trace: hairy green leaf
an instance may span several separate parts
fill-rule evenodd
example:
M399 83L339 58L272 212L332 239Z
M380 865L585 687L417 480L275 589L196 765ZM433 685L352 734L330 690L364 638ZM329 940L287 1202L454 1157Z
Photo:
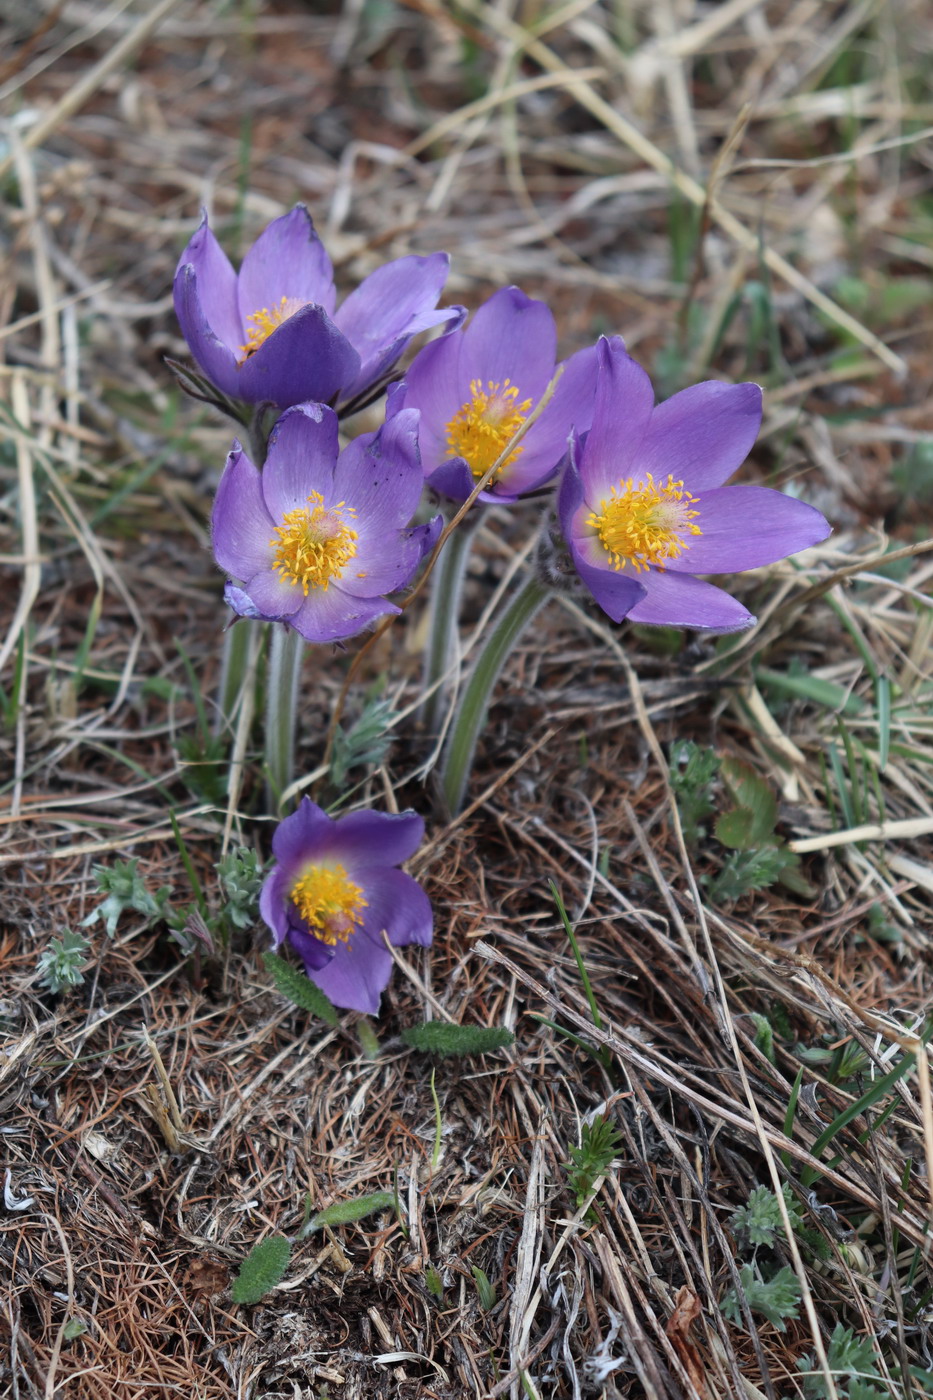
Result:
M786 1331L785 1319L797 1319L801 1292L799 1283L793 1271L788 1267L783 1267L767 1281L762 1278L756 1267L750 1264L743 1264L740 1269L740 1286L749 1309L764 1316L780 1331ZM720 1305L722 1312L737 1325L741 1325L742 1313L735 1289L731 1289L726 1295Z
M302 1229L302 1238L323 1226L334 1226L356 1222L370 1215L388 1208L394 1208L396 1200L394 1193L387 1191L377 1191L351 1200L335 1203L313 1215Z
M475 1026L463 1026L437 1021L429 1021L424 1023L404 1028L401 1033L402 1041L417 1051L445 1056L471 1055L491 1052L512 1044L515 1036L505 1028L490 1028Z
M291 1243L282 1235L272 1235L255 1245L243 1262L231 1289L233 1301L240 1304L255 1304L277 1285L285 1273L291 1254Z
M333 1027L340 1023L336 1009L323 992L302 973L274 953L264 953L263 963L272 977L278 991L295 1005Z

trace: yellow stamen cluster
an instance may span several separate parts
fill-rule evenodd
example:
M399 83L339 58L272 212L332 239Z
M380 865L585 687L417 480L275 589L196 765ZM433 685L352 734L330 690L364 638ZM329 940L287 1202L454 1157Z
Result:
M360 887L351 881L345 868L339 864L309 866L292 887L290 897L298 913L308 924L316 937L328 946L336 946L338 941L347 943L356 928L362 925L363 919L360 911L368 905Z
M282 296L279 303L270 308L263 308L246 317L247 327L247 336L246 343L240 347L245 359L254 354L275 330L306 303L298 299Z
M345 522L344 513L353 520L357 512L343 502L325 509L323 496L315 491L308 496L308 506L297 508L285 514L281 525L275 527L275 536L268 542L276 549L272 568L288 583L301 585L306 598L311 588L327 589L331 580L341 575L345 566L357 553L358 533Z
M700 527L692 523L700 512L688 508L698 500L684 489L683 481L675 481L670 474L665 482L655 483L649 472L635 484L631 478L612 487L611 498L600 501L600 514L592 512L586 522L595 529L616 570L620 570L630 563L636 571L646 570L650 566L663 570L668 562L680 556L689 547L684 535L701 535Z
M494 464L531 409L532 399L516 402L520 390L507 379L501 383L488 381L484 390L481 380L475 379L470 383L471 399L464 403L445 427L450 455L465 458L475 480L480 479ZM517 459L523 449L520 444L507 458L500 471Z

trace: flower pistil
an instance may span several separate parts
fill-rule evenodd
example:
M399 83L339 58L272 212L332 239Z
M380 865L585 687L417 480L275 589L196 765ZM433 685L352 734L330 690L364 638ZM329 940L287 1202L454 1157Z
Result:
M596 530L601 543L611 558L614 569L618 571L629 564L639 572L651 566L663 570L668 562L679 557L689 546L685 536L702 534L701 529L693 523L699 512L690 508L698 499L684 489L684 482L669 475L666 482L657 482L649 472L636 482L631 478L611 488L611 497L600 502L600 513L592 512L587 518L587 524Z
M495 463L510 439L525 420L532 406L530 397L518 403L519 389L508 378L501 382L487 381L485 390L479 378L470 382L471 398L463 404L446 425L447 442L451 454L467 460L474 479L479 480ZM503 464L503 468L517 459L523 449L518 445Z
M269 542L275 549L275 557L272 567L288 583L301 585L306 598L311 588L327 589L331 580L341 574L345 566L357 553L358 532L344 520L344 514L352 520L356 515L355 509L342 501L332 507L324 507L324 496L313 490L307 498L309 504L286 512L281 525L275 527L275 536Z
M348 943L355 929L363 924L361 910L368 906L361 887L350 880L345 868L339 864L323 865L313 864L308 866L292 887L290 897L299 915L310 927L316 937L327 946L335 947L338 942Z

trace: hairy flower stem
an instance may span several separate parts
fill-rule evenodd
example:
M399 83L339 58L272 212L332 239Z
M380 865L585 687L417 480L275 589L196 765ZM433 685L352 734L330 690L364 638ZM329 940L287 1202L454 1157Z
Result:
M491 693L505 661L532 620L552 595L551 589L533 574L520 588L494 625L475 663L453 719L442 763L442 788L451 817L457 815L461 807L477 741L485 722Z
M268 666L265 747L266 770L270 801L275 808L279 807L282 796L293 780L298 685L305 642L298 632L285 626L274 625Z
M474 510L452 534L437 560L432 581L429 634L425 658L424 687L427 697L421 710L426 729L432 734L438 731L444 707L444 699L448 684L444 678L451 664L458 625L460 599L469 556L480 514L479 510Z
M221 676L218 698L218 712L215 724L215 732L233 734L235 727L235 718L241 702L242 691L250 666L250 625L237 624L228 628L224 634Z

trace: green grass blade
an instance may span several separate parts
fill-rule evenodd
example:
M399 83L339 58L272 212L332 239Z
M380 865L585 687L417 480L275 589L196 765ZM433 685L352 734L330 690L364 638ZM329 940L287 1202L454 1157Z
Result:
M898 1081L904 1077L915 1064L916 1055L909 1051L891 1070L874 1082L870 1089L836 1116L816 1139L811 1148L811 1156L818 1157L830 1142L850 1123L878 1103ZM811 1168L804 1168L801 1177L802 1184L807 1187L813 1184L820 1174ZM926 1044L933 1032L933 1020L922 1035L922 1043Z
M598 1009L590 980L570 921L565 908L561 895L555 882L550 879L549 887L572 948L587 1001L589 1005L594 1025L598 1029L602 1029L602 1019Z
M789 1098L784 1120L784 1134L789 1140L793 1135L793 1129L804 1070L802 1065L798 1070ZM790 1154L786 1150L781 1153L782 1161L786 1170L790 1171L791 1163Z
M891 684L888 676L878 675L875 686L875 694L879 728L879 768L883 773L887 765L890 749L891 707Z

